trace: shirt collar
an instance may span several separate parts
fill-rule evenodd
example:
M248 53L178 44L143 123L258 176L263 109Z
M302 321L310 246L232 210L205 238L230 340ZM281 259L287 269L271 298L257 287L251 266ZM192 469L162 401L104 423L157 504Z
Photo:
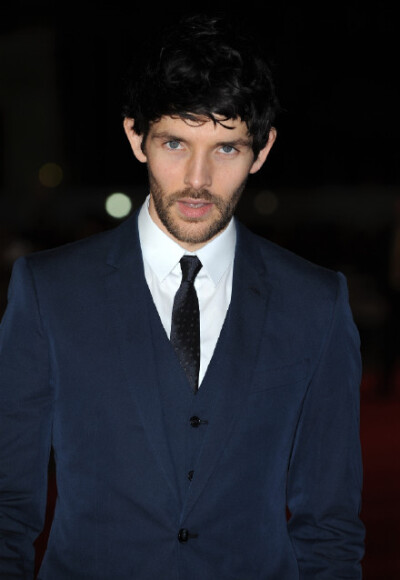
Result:
M179 262L182 256L190 253L183 248L162 231L154 222L150 216L148 209L149 201L148 195L139 212L138 223L139 235L143 256L161 283L166 278ZM234 257L236 241L236 229L235 220L233 218L225 230L195 253L199 258L203 266L201 273L206 273L216 286L224 273L233 261Z

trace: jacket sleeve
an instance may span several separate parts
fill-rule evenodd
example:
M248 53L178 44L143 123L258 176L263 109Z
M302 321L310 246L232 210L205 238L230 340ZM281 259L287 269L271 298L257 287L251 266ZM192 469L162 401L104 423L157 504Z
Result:
M364 551L364 527L359 518L362 483L362 466L359 433L359 392L361 369L359 337L349 306L346 282L343 275L339 274L339 289L329 328L321 346L320 356L304 401L298 425L288 473L287 504L291 515L288 525L289 532L298 562L301 580L344 579L358 579L362 577L360 564Z
M9 302L0 327L0 579L33 579L35 554L33 543L43 528L46 503L47 475L51 442L52 402L50 387L48 346L42 324L40 311L28 261L22 257L14 265L9 291Z

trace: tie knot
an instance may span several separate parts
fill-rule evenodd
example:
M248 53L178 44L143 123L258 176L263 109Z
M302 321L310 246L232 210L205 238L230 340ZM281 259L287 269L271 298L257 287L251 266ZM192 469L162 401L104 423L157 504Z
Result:
M186 282L193 283L198 273L202 267L202 264L197 256L192 256L186 255L181 258L180 262L182 273L182 282Z

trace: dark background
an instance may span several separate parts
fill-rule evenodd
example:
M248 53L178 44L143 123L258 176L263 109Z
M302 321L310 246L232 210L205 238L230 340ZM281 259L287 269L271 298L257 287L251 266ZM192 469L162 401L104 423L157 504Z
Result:
M249 27L269 55L283 111L276 122L279 137L263 170L249 180L248 190L239 205L239 215L251 228L316 263L345 272L348 279L351 304L361 336L364 365L361 424L365 469L365 488L363 514L368 533L365 578L400 578L399 545L399 440L398 413L400 409L398 360L399 288L391 278L390 256L396 245L396 233L400 223L399 20L395 2L287 2L201 3L201 9L230 9L235 17ZM68 242L115 225L117 221L106 214L103 202L114 191L126 192L136 208L146 195L146 169L134 160L122 129L123 77L134 53L159 32L159 27L193 6L177 1L158 6L131 2L128 8L117 1L102 4L34 2L15 2L11 8L0 7L0 315L5 308L7 286L12 264L19 255ZM59 185L50 187L42 184L39 169L47 162L59 164L63 176Z

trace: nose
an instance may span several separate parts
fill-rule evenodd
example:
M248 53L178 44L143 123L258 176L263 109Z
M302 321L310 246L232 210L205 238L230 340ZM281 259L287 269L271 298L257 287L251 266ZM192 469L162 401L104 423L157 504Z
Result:
M199 190L210 187L212 183L212 170L210 161L205 154L193 152L190 158L187 162L185 170L184 182L186 186L196 190Z

